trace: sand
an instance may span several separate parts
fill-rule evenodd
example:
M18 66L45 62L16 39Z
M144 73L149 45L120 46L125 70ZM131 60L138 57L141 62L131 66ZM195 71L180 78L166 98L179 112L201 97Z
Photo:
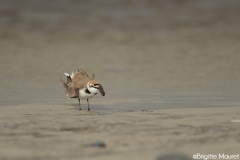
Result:
M5 0L0 0L0 140L0 159L124 159L157 159L166 154L192 157L194 153L211 154L239 154L240 142L239 138L240 76L240 29L240 1L235 0L227 1L223 0L213 1L204 0L200 1L173 1L117 1L105 0L97 1L55 0L48 1L28 0L15 1ZM69 100L64 93L64 89L59 82L59 78L65 79L63 72L69 73L83 67L89 74L95 73L97 79L103 86L107 96L96 95L90 102L91 113L87 111L86 101L82 101L83 111L78 111L77 100L73 99Z
M80 111L71 106L49 105L35 105L12 107L1 107L1 121L0 126L1 130L0 137L0 154L1 159L73 159L143 159L155 159L159 156L166 153L180 153L190 157L197 153L206 154L239 154L240 141L239 137L240 133L239 127L240 123L238 118L240 112L238 108L223 108L179 109L148 110L122 111L112 113Z

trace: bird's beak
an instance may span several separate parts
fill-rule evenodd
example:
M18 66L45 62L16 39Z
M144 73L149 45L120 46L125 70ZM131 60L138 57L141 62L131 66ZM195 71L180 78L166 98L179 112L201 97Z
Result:
M98 88L102 95L103 96L105 96L105 92L102 86L103 85L99 85L99 88Z

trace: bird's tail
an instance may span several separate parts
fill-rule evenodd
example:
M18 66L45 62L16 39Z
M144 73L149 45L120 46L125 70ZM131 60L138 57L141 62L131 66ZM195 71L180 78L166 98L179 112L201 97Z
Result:
M62 84L66 89L65 93L66 93L68 97L69 95L69 98L78 98L79 96L79 90L73 87L69 84L68 84L61 79L60 80L60 81Z
M65 88L67 89L68 88L68 84L61 79L60 80L60 81Z

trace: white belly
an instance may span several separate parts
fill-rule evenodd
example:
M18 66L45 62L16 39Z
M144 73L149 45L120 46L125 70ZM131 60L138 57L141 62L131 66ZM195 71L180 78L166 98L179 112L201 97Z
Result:
M85 89L81 89L83 90L79 90L80 98L81 99L89 99L95 96L97 94L91 93L89 94L85 92Z

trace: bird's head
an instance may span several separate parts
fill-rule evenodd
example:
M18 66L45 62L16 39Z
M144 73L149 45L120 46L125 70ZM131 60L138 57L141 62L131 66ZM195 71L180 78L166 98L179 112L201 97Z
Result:
M102 95L103 96L105 96L105 92L101 84L95 80L92 80L88 82L87 85L88 90L92 93L97 93L99 90L100 92Z

